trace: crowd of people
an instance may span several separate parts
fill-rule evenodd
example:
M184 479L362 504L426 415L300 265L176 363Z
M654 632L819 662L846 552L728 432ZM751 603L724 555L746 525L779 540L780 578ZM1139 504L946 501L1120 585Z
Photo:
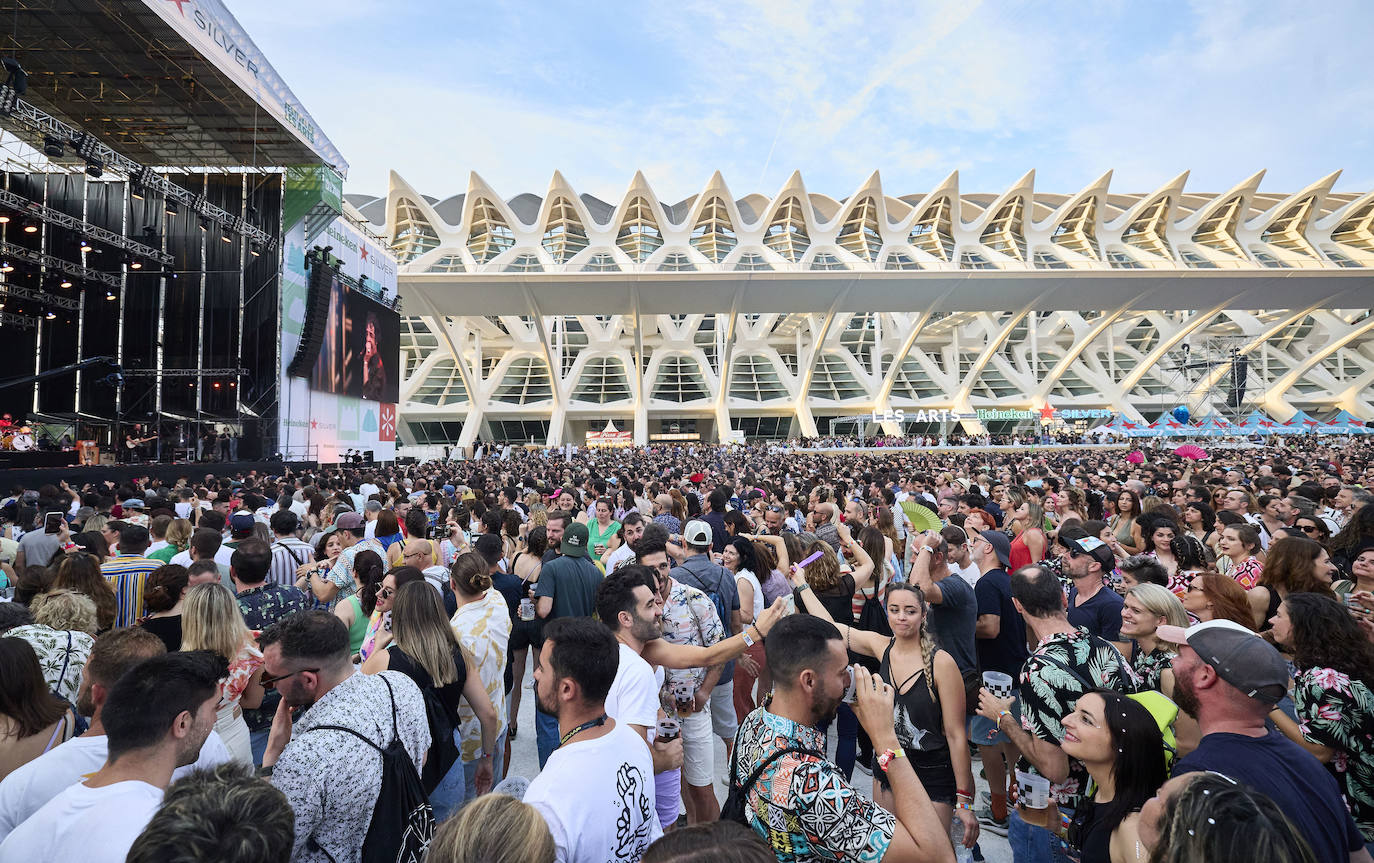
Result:
M1162 450L1131 464L1119 448L831 452L764 447L658 447L579 452L514 450L507 457L395 466L13 488L0 506L0 861L475 861L976 860L1003 836L1015 861L1363 861L1374 837L1374 444L1313 438L1197 462ZM536 775L512 772L513 750L537 754ZM534 728L520 727L521 701L534 699Z

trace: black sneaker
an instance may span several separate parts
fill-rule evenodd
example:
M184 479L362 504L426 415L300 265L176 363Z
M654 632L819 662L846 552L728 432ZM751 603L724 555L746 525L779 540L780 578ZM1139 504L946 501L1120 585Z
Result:
M1009 818L1004 818L1000 820L994 818L990 807L985 807L977 810L976 815L981 828L985 831L1003 837L1008 836L1008 830Z

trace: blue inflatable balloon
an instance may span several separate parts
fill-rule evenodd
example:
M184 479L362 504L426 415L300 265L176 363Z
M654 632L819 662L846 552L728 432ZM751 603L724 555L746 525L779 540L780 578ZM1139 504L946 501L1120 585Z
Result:
M1172 415L1178 422L1186 424L1190 418L1190 412L1187 406L1181 405L1172 410Z

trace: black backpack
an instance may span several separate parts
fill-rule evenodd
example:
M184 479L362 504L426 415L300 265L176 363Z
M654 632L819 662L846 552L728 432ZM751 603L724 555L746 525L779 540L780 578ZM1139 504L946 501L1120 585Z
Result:
M414 764L399 737L394 691L386 677L378 675L388 688L393 716L393 733L390 742L384 749L356 730L340 726L322 725L309 730L334 730L351 734L378 751L382 758L382 774L380 791L362 847L361 863L422 863L436 828L433 810Z
M460 757L459 747L454 741L455 726L426 669L418 663L410 660L407 655L405 668L395 669L404 672L416 683L424 700L431 742L421 774L421 781L426 794L432 793ZM455 662L462 663L464 659L456 647L453 652ZM393 664L397 657L393 650L392 657Z
M816 757L825 761L825 754L803 746L787 746L768 755L749 776L742 785L737 785L738 775L738 755L740 747L737 742L732 754L727 797L721 808L720 821L733 821L750 829L747 811L749 793L769 764L788 753L799 753Z

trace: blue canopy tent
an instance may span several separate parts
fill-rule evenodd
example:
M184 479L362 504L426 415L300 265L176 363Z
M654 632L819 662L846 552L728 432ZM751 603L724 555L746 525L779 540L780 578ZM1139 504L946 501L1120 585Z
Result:
M1318 429L1318 434L1361 435L1367 435L1374 434L1374 429L1369 428L1364 422L1347 410L1342 410L1322 427Z

